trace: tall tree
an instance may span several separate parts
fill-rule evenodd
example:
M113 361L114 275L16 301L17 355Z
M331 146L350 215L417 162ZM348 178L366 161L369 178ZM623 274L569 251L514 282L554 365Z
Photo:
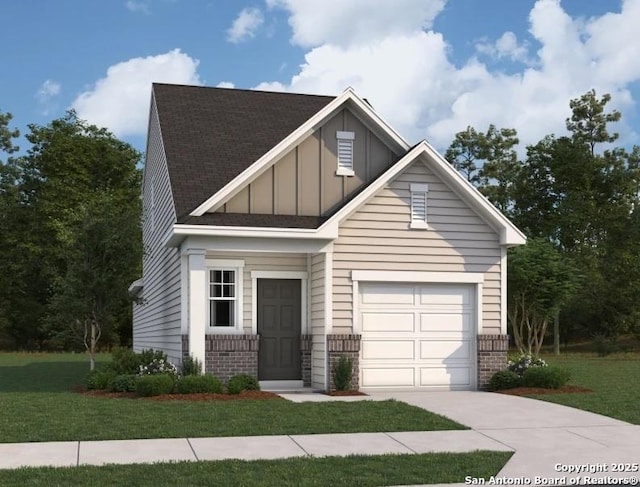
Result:
M15 229L14 238L18 246L11 252L19 266L13 285L18 292L13 293L9 328L15 341L22 347L68 346L71 342L60 339L66 335L61 332L62 317L58 307L53 306L54 298L70 285L63 285L73 264L69 261L70 255L77 256L78 241L85 238L80 230L87 219L87 208L91 208L106 195L111 195L121 208L111 205L114 221L110 228L115 235L127 231L126 238L140 247L139 232L117 224L117 215L139 212L139 195L140 173L136 166L141 155L127 144L120 141L107 131L79 120L74 112L70 111L63 117L45 126L30 125L26 138L32 144L26 155L15 160L17 199L21 225ZM137 274L138 268L129 270L132 280ZM139 218L132 215L133 221L138 224Z
M486 133L480 132L470 126L465 130L456 134L454 140L445 153L445 157L466 179L480 190L497 208L506 213L511 211L513 196L513 184L519 171L520 166L515 149L518 143L517 133L515 129L503 128L497 129L494 125L490 125Z

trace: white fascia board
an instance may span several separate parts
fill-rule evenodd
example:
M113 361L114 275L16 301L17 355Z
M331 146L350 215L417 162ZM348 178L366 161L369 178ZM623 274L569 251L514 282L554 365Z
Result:
M526 243L526 236L483 195L450 164L427 142L423 141L426 153L434 163L436 169L461 191L464 195L468 196L468 201L480 214L485 216L498 229L500 236L500 244L510 246L522 245Z
M225 226L191 225L175 224L164 239L165 246L172 247L178 247L185 238L194 236L213 237L269 238L275 239L332 240L338 237L338 229L337 225L324 225L318 229L299 229L272 227L247 227Z
M341 95L337 97L246 169L219 191L212 196L190 213L191 216L200 216L208 211L215 210L216 207L241 190L249 181L258 176L267 168L293 147L306 137L312 134L315 129L333 115L348 102L350 102L364 112L394 141L406 151L409 147L407 142L401 137L380 117L374 112L372 108L356 95L352 88L347 88Z

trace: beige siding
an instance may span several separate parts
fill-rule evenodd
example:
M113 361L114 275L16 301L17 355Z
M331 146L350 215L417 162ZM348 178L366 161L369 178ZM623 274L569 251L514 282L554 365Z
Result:
M323 215L330 212L364 184L377 176L397 158L388 147L356 117L349 110L345 109L332 118L279 160L270 168L259 176L238 194L228 200L220 211L232 213L246 213L315 216ZM336 176L337 162L337 145L336 132L345 130L355 132L354 149L354 177Z
M350 278L351 270L393 270L439 272L464 272L483 273L485 277L483 288L483 333L500 333L500 247L498 234L489 226L462 200L421 162L416 162L410 166L340 226L339 237L334 244L333 307L333 333L349 333L352 325L352 282ZM430 230L409 230L410 216L409 210L410 198L409 186L410 182L425 182L429 184L427 217Z
M156 110L153 103L151 111L148 148L143 181L143 206L144 210L143 231L144 254L143 261L143 271L144 287L142 294L143 303L134 305L133 316L133 339L134 349L138 351L150 348L164 350L173 362L181 361L180 256L178 249L163 247L162 239L176 219L173 204L169 179Z
M243 308L242 312L243 320L243 325L245 333L252 333L252 286L251 271L282 271L307 272L307 258L306 254L296 253L230 253L207 252L207 259L221 259L244 260L243 285Z
M324 272L325 258L325 254L315 254L311 257L310 288L310 327L313 338L312 361L312 387L315 389L325 389L325 359L326 349L325 326L325 315L324 311L325 299L325 294L324 290L325 282Z

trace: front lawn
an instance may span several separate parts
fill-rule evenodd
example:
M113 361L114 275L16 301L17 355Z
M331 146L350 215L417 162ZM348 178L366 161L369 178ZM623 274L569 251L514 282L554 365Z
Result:
M82 395L71 391L72 387L79 385L88 370L86 357L80 354L17 354L0 354L0 442L57 441L151 438L235 436L325 433L408 431L465 429L465 427L439 415L396 401L376 401L305 403L298 404L283 400L204 402L172 401L159 401L143 399L114 399Z
M637 383L640 378L640 353L624 353L611 355L604 357L599 357L594 354L568 353L560 356L551 355L543 357L550 363L568 368L571 372L572 378L569 384L584 387L594 391L589 393L535 395L530 397L597 413L635 424L640 424L640 388Z
M429 454L304 458L277 460L246 461L232 460L209 462L160 463L147 465L111 465L102 467L86 466L66 468L25 468L17 470L0 470L0 485L27 487L60 485L71 486L89 486L102 485L135 486L179 485L200 486L322 486L330 485L351 486L373 486L464 482L465 476L477 478L488 478L497 474L512 455L508 452L493 452L480 451L471 453L435 453Z

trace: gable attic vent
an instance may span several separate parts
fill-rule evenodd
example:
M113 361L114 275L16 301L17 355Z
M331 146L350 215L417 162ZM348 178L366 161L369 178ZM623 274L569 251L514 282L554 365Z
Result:
M427 223L427 202L428 184L410 184L411 202L411 221L410 228L419 228L424 229L428 228Z
M353 165L353 142L355 138L355 132L337 131L336 135L337 141L337 153L338 164L336 174L346 176L354 176Z

